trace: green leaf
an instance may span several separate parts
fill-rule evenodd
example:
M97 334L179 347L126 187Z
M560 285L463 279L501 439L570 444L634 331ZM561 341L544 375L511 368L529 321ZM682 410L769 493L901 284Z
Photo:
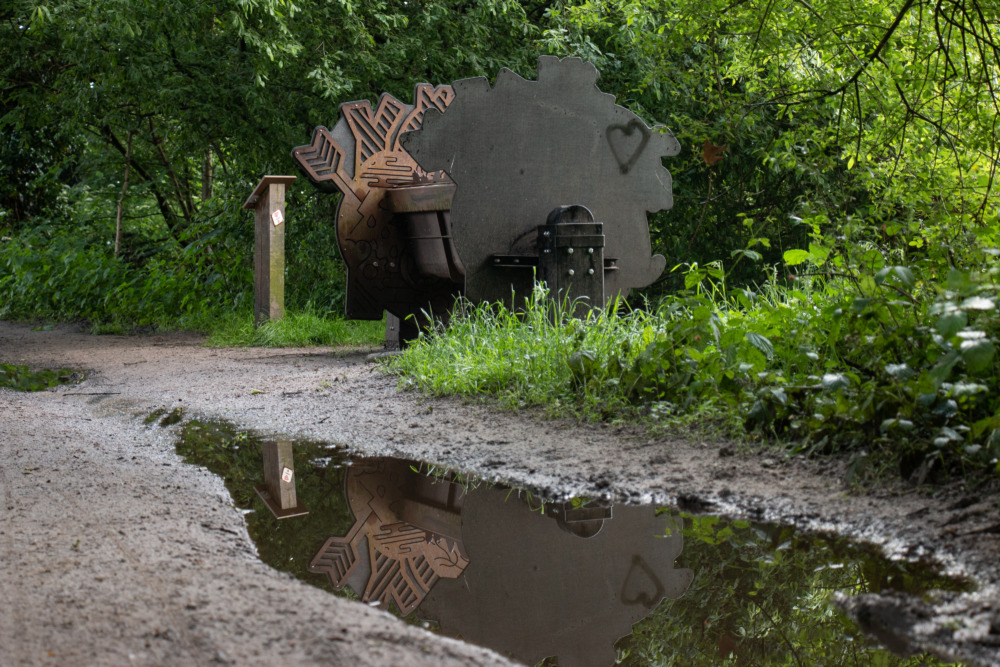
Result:
M963 341L961 345L961 356L968 370L973 373L977 373L989 369L995 353L995 348L992 341L980 339L978 340Z
M767 337L755 332L746 332L745 338L749 344L761 352L769 361L773 359L774 355L774 348L772 343Z
M684 281L685 289L690 289L698 285L705 277L705 272L698 270L694 270L686 273L684 277Z
M914 423L910 420L894 418L895 419L887 419L882 422L880 426L880 432L884 434L896 430L905 431L912 431L914 428Z
M821 381L821 386L824 390L831 391L850 387L850 380L846 375L839 373L831 373L829 374L824 374Z
M811 255L808 251L800 249L792 249L787 251L783 254L783 258L786 265L793 266L801 264L810 259Z
M993 310L996 308L995 301L991 299L979 296L972 296L963 301L960 307L965 310Z
M967 314L963 311L957 311L943 315L937 320L936 327L939 333L948 340L954 336L966 326L968 319Z
M928 374L937 386L946 381L952 369L961 357L958 351L951 350L938 361Z
M819 265L824 264L831 251L830 248L824 247L810 242L809 247L809 253L811 261L816 264Z
M595 353L589 350L578 350L570 355L568 359L568 365L575 378L579 380L585 380L592 375L596 364L596 357Z
M893 283L897 283L908 289L912 289L916 282L915 276L909 268L901 266L886 267L877 272L875 276L875 281L879 286L889 280Z
M899 364L888 364L884 367L887 374L897 380L904 381L913 377L917 374L905 363Z

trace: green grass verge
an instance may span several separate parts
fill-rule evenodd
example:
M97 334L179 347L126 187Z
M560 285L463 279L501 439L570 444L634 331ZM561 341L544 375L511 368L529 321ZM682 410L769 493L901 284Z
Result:
M430 393L493 397L506 407L541 406L558 415L572 414L587 419L644 421L649 425L708 423L742 439L764 437L787 445L790 453L843 453L851 457L851 474L859 481L892 465L916 483L943 479L954 473L1000 473L1000 370L995 348L1000 344L997 273L952 271L940 284L919 284L910 270L894 266L869 280L791 289L771 284L758 291L741 290L729 296L719 284L667 298L654 311L598 312L583 320L568 317L538 289L519 314L497 305L459 308L449 325L427 333L389 366L401 376L401 385Z
M346 346L373 346L382 344L385 336L385 326L383 321L351 321L327 318L308 310L287 313L283 319L262 324L258 329L254 327L252 313L236 313L217 320L211 324L206 345L213 347L256 346L269 347Z

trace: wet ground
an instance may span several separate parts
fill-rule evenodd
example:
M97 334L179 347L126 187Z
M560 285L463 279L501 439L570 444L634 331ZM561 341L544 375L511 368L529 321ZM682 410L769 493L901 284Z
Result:
M221 475L244 514L262 560L311 584L389 610L412 623L470 641L533 665L549 657L563 665L643 665L664 662L711 665L730 657L755 664L786 664L805 661L833 664L895 664L897 659L834 608L835 596L892 592L919 599L974 589L970 580L940 575L927 563L887 560L878 551L838 536L801 533L792 527L678 512L668 507L595 502L587 498L544 498L530 490L486 482L414 461L390 457L363 457L327 443L283 440L267 442L226 422L191 420L181 429L177 448L188 460ZM264 489L261 450L283 446L294 456L279 464L295 494L295 515L280 519L264 499L281 494ZM158 411L149 416L167 424L172 416ZM938 664L931 656L921 656L919 664ZM892 648L908 654L905 644Z
M625 563L616 585L618 607L645 607L663 589L665 601L612 650L635 664L645 664L666 649L684 651L682 662L713 664L733 650L756 664L787 661L777 653L784 644L799 664L841 655L831 664L881 662L862 646L867 640L826 603L831 598L871 636L901 652L925 650L986 665L998 663L997 568L997 489L953 484L926 490L884 485L871 492L846 486L843 462L787 460L773 453L741 453L729 443L649 436L630 428L549 421L403 393L360 353L319 350L210 350L192 336L92 337L62 326L46 332L0 322L0 362L86 372L83 383L29 395L0 390L0 440L4 462L0 494L7 512L0 527L2 599L20 599L25 615L0 615L0 647L20 664L97 657L110 664L189 662L213 656L255 665L276 658L319 664L394 664L404 649L432 664L498 661L423 632L424 621L470 637L479 631L452 628L444 605L412 611L416 626L392 621L379 607L398 608L395 597L374 607L336 598L249 559L256 550L267 559L273 545L303 541L301 553L276 552L295 563L304 579L341 582L332 558L326 572L308 572L326 542L371 546L348 539L358 516L344 499L346 467L330 453L294 465L308 515L276 522L257 499L226 490L205 467L181 464L174 445L194 420L224 419L249 433L339 444L354 460L393 457L432 464L440 486L477 483L495 498L497 481L520 490L530 527L569 547L600 544L642 504L663 544L683 542L670 572L691 571L692 581L675 597L679 583L626 557L596 559ZM466 519L521 507L512 502L481 501L471 492L457 522L437 512L438 531L414 514L404 523L441 538L418 549L439 549L448 557L430 574L437 577L423 605L458 582L486 584L503 579L483 572L484 554L523 552L524 539L506 540L517 548L482 547L485 531L466 527ZM918 561L945 575L970 579L975 591L956 591L954 582L900 561ZM359 566L343 582L343 589L365 597ZM574 573L574 588L605 586L593 575ZM369 550L369 562L401 552L398 544ZM256 523L271 521L280 540L261 539ZM351 628L349 640L315 632L316 628ZM591 531L599 520L604 527L588 538L568 529ZM530 579L516 591L539 589L539 580ZM246 447L248 462L259 461L259 449ZM539 562L575 560L535 555Z

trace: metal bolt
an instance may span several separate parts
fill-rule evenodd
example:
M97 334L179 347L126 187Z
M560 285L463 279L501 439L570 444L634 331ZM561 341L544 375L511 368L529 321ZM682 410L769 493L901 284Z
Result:
M569 269L568 271L568 275L571 276L573 276L575 273L573 269Z
M549 231L543 231L543 235L544 237L548 237L551 236L551 232Z
M571 247L570 246L567 250L568 255L569 254L573 254L574 253L574 249Z
M594 249L592 248L588 248L588 252L589 254L593 254L594 253Z
M499 264L501 262L500 258L495 258L494 261L495 264Z
M592 275L595 273L593 268L588 269L588 275Z
M551 249L544 249L543 252L547 254L550 253L551 253Z
M378 263L377 261L373 261L372 265L375 267L378 267Z
M396 265L395 262L390 262L390 268L395 268Z
M514 258L513 261L514 264L519 264L519 260L518 258Z

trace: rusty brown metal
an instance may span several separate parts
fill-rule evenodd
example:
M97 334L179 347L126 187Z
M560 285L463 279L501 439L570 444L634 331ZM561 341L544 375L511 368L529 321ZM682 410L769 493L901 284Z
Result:
M337 211L337 240L348 271L346 309L348 317L356 319L381 319L384 309L402 319L429 309L444 313L460 291L463 272L450 241L448 215L455 186L443 172L425 172L399 144L400 135L420 128L426 110L444 111L455 96L452 87L421 84L415 87L414 104L406 105L387 93L381 96L375 111L368 100L349 102L340 106L340 119L332 130L317 126L310 144L293 149L293 157L311 180L318 185L333 184L343 195ZM409 226L429 229L439 247L431 250L432 238L421 238L414 244ZM398 197L389 197L396 189L403 191ZM432 258L429 264L422 263L426 255Z
M665 258L652 252L647 214L672 207L672 179L661 158L678 154L681 146L665 127L648 127L640 118L597 88L597 68L577 58L539 57L537 81L526 80L504 68L492 84L484 77L456 81L450 86L417 85L412 106L385 93L374 110L368 100L343 104L334 130L317 127L310 145L297 147L292 154L310 179L318 185L331 184L344 194L338 210L337 237L348 270L346 308L349 318L378 319L388 310L387 343L414 338L430 315L446 317L458 294L473 302L498 301L518 308L541 278L557 302L568 296L577 306L577 314L652 283L664 270ZM587 211L590 228L544 225L552 210ZM560 239L550 248L540 236L546 229ZM580 244L589 257L567 257L577 249L564 243Z
M349 585L367 603L378 602L386 609L391 602L404 616L417 607L438 579L458 577L469 563L461 544L461 511L464 494L459 484L438 483L432 478L413 473L408 462L392 459L370 459L351 466L346 483L348 500L355 522L346 536L331 536L310 563L309 571L328 575L335 590Z

